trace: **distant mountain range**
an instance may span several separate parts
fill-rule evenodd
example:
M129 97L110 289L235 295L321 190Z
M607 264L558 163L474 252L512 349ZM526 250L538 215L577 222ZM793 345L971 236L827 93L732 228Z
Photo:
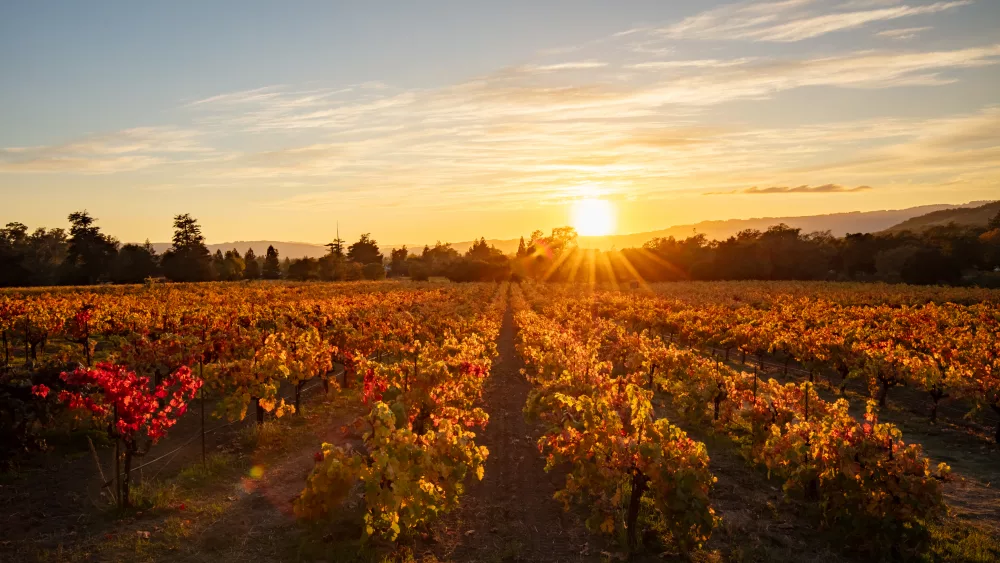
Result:
M976 201L958 205L944 204L920 206L897 210L839 213L822 215L791 217L773 217L711 221L675 226L665 229L639 233L604 236L581 236L578 240L579 247L604 249L638 247L656 237L673 237L683 239L696 234L703 234L710 239L725 239L747 229L765 230L769 227L782 223L805 232L829 231L834 236L843 236L848 233L907 230L919 230L935 224L946 224L951 221L963 224L985 224L1000 208L1000 202ZM257 255L263 255L268 246L274 246L282 258L322 257L328 249L319 244L275 241L237 241L207 245L210 251L235 249L242 254L252 247ZM487 239L488 243L508 254L515 253L520 239ZM474 241L450 243L452 248L464 253ZM155 250L161 253L170 247L170 243L153 243ZM420 251L425 244L406 244L411 250ZM381 245L383 253L403 245Z

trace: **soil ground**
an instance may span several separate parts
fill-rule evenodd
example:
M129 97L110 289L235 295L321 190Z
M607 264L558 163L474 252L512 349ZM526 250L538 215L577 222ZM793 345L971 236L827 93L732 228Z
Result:
M435 531L437 544L428 550L442 560L469 562L517 561L560 562L601 560L601 547L596 538L586 530L578 513L564 511L561 503L553 499L563 477L556 471L544 472L545 461L537 449L538 429L525 421L522 412L531 386L520 372L522 364L514 348L514 332L512 314L509 309L505 315L498 342L499 357L484 390L484 408L490 415L489 423L480 438L490 451L483 481L470 484L458 510L444 518Z

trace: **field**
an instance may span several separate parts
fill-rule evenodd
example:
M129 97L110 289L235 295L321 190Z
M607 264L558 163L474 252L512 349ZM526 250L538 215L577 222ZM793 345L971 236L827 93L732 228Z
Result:
M0 559L16 561L556 561L665 560L726 561L997 561L1000 555L1000 291L895 285L779 282L693 282L622 288L579 284L391 282L323 283L254 282L51 288L0 291L2 447Z

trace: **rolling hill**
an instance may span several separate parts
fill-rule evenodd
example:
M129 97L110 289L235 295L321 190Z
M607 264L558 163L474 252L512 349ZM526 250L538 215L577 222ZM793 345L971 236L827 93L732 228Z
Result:
M929 213L908 219L887 229L886 232L897 232L910 231L919 232L937 226L947 225L953 223L963 226L986 226L990 219L1000 213L1000 200L977 207L950 209L934 211Z

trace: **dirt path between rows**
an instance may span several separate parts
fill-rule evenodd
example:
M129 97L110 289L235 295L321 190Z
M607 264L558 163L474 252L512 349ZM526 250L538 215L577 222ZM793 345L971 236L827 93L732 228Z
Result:
M522 363L514 347L513 311L507 308L498 340L498 357L484 391L484 407L491 419L479 438L490 451L483 481L470 483L458 509L444 518L434 531L438 543L429 549L440 559L457 562L527 561L534 562L600 561L599 541L586 530L577 514L564 512L562 505L552 497L560 487L561 475L544 472L545 463L536 446L539 431L526 422L522 412L531 386L520 373Z

